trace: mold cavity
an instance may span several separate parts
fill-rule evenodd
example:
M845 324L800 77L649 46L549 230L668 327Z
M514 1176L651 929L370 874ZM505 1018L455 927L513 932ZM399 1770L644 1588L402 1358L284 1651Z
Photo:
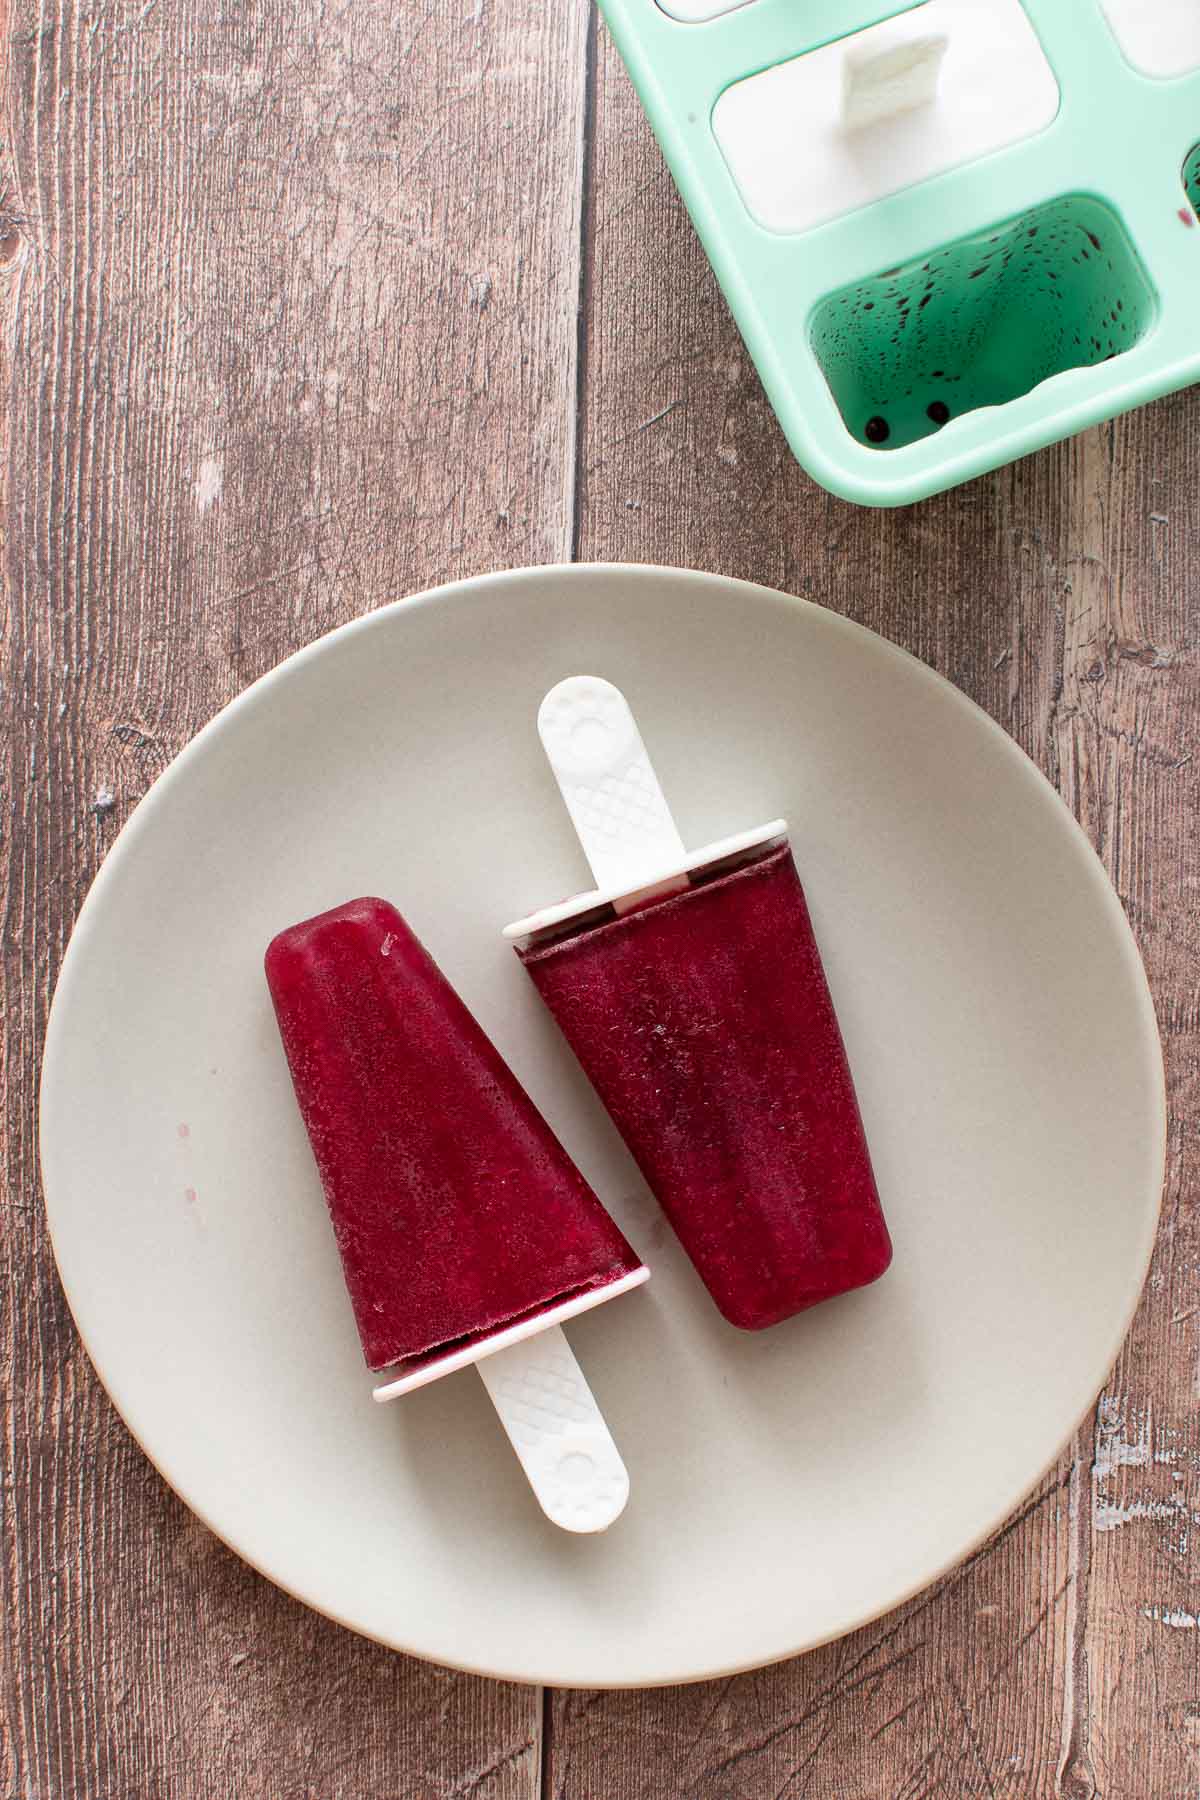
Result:
M860 443L891 452L931 435L972 410L1012 402L1057 373L1102 363L1132 348L1152 327L1156 310L1155 294L1126 230L1110 208L1089 196L1067 196L829 296L818 305L811 323L812 347L849 431ZM1189 168L1200 184L1200 154L1189 158Z
M1200 67L1200 11L1193 0L1100 0L1101 6L1127 60L1140 73L1158 79L1176 78Z
M1200 144L1196 144L1185 161L1183 173L1184 186L1194 211L1200 216Z

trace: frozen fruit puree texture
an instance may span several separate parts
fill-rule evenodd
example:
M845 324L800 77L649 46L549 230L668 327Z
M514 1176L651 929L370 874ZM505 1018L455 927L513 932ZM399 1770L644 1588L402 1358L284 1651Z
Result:
M759 1329L880 1276L891 1260L891 1245L878 1198L853 1082L800 883L787 844L673 896L519 953L722 1312L735 1325Z
M598 1289L640 1268L641 1263L484 1033L395 909L382 900L364 897L281 932L266 951L266 973L301 1112L321 1176L367 1363L376 1370L479 1340L573 1296Z

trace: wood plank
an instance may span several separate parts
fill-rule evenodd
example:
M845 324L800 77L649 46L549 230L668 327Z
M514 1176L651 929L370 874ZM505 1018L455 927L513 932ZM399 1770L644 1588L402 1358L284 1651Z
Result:
M905 513L865 513L823 495L793 464L610 42L598 42L585 266L590 303L584 353L580 555L710 567L806 595L883 632L956 682L1009 730L1056 783L1103 856L1144 948L1166 1037L1171 1107L1171 1178L1155 1265L1135 1327L1105 1396L1055 1470L987 1548L929 1593L855 1637L773 1670L679 1692L555 1697L547 1756L548 1791L558 1800L584 1800L601 1768L607 1800L927 1800L981 1794L996 1800L1135 1800L1195 1793L1200 1776L1196 1524L1200 1517L1200 1427L1195 1377L1200 1311L1194 1152L1200 1116L1197 1064L1198 725L1196 395L1183 395Z
M1200 1515L1200 1404L1196 1378L1200 1309L1196 1144L1200 1115L1198 1008L1200 756L1200 641L1195 600L1200 536L1196 394L1188 394L1079 440L1073 458L1072 526L1064 607L1063 684L1048 708L1062 790L1102 853L1145 954L1164 1040L1169 1108L1168 1178L1162 1225L1143 1305L1095 1416L1090 1531L1079 1569L1089 1600L1080 1663L1092 1728L1072 1781L1063 1783L1068 1800L1127 1794L1193 1795L1200 1787L1200 1572L1193 1540Z
M398 1659L311 1615L243 1567L176 1503L117 1421L77 1342L52 1270L39 1198L33 1129L38 1061L52 981L84 890L130 809L168 759L247 681L330 626L408 591L469 572L570 554L584 16L527 0L395 7L380 0L271 0L249 8L206 0L16 0L8 48L17 167L0 221L8 471L5 551L3 955L7 1169L2 1368L10 1404L5 1452L2 1794L85 1800L376 1800L527 1800L539 1791L539 1696Z

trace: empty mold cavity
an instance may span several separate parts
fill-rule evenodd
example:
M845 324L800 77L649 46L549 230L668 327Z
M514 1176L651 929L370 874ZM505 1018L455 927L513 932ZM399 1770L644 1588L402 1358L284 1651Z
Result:
M1150 329L1157 309L1154 292L1125 229L1109 207L1088 196L1067 195L978 235L958 240L926 257L838 291L820 303L811 322L812 347L848 429L857 442L882 450L898 450L932 434L971 411L1016 400L1056 374L1101 363L1132 348Z
M1195 212L1200 216L1200 142L1189 153L1185 162L1183 174L1184 183L1188 198Z
M1200 7L1195 0L1100 0L1101 7L1126 58L1140 73L1159 79L1177 77L1200 68Z

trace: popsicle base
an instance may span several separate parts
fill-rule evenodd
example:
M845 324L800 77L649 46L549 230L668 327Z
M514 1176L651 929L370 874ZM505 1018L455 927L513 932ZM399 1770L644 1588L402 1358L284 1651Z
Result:
M684 855L647 876L643 870L624 882L608 885L569 898L505 926L501 936L521 950L550 933L584 920L589 915L610 908L618 917L635 910L652 897L685 888L689 876L711 871L726 862L732 864L754 852L787 840L788 826L786 819L778 819L707 845L702 850Z
M427 1385L445 1376L494 1356L638 1287L649 1279L650 1270L643 1265L612 1282L586 1291L502 1330L423 1363L377 1385L373 1391L373 1400L383 1403Z

